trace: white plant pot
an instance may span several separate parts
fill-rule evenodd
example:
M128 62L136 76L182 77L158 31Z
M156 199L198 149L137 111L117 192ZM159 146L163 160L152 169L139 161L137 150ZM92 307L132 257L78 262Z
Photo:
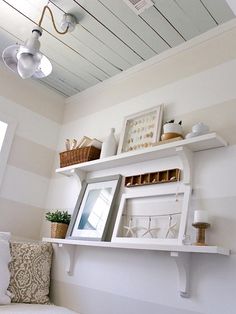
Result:
M165 125L164 123L163 129L164 133L174 133L182 135L183 134L183 130L181 125L176 123L166 123Z

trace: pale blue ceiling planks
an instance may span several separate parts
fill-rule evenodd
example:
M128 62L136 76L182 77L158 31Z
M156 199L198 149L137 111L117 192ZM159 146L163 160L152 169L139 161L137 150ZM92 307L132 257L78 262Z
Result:
M99 83L129 68L188 40L235 17L225 0L153 0L154 5L137 16L122 0L52 0L49 5L53 12L58 25L64 12L73 13L77 18L79 23L73 33L62 36L58 35L53 29L50 16L46 14L42 25L44 32L41 38L41 50L51 61L53 65L53 71L51 75L40 82L66 96L71 96ZM33 26L38 23L39 18L46 1L38 0L23 0L19 1L9 0L1 0L0 5L0 53L7 45L24 42L28 38Z
M232 11L229 7L225 0L201 0L202 3L208 11L214 18L217 22L218 24L223 23L235 17Z
M158 33L158 32L142 19L142 17L137 15L131 10L127 10L127 5L122 1L98 0L104 6L106 10L112 12L113 15L121 22L137 36L156 53L159 53L169 48L169 46ZM148 11L150 12L150 8Z

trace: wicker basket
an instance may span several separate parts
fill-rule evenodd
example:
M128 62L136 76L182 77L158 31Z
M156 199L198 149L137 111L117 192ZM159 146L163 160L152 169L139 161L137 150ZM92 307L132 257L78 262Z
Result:
M67 232L68 226L68 224L62 223L57 223L53 222L55 223L51 223L51 237L54 238L63 238L61 239L65 238Z
M100 155L101 150L93 146L87 146L89 147L85 147L71 150L62 152L60 154L60 167L64 167L75 164L93 160L97 159L101 156Z

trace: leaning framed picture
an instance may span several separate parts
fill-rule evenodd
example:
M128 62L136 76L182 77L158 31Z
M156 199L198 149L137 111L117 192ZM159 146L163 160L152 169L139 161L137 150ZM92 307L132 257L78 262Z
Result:
M112 236L112 242L120 242L142 244L168 244L172 245L183 244L183 241L186 230L187 218L189 207L189 203L191 192L191 187L182 185L183 186L176 188L179 185L173 184L173 186L164 192L158 190L140 192L137 194L133 193L127 194L123 194L118 211L117 217Z
M129 116L125 117L123 127L121 133L118 149L118 154L125 152L134 151L152 146L157 143L160 139L162 125L163 109L163 105L159 105L148 109Z
M105 239L106 233L114 204L114 201L117 195L121 179L121 175L116 175L114 176L110 176L87 180L83 182L81 191L79 195L77 203L74 211L72 217L68 230L66 238L75 239L94 240L101 241Z

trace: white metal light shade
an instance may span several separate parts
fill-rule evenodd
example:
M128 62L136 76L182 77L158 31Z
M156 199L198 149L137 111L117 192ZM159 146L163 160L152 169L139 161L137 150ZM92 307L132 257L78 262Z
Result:
M23 77L20 72L20 66L17 61L19 61L17 56L19 51L21 47L25 48L24 47L19 45L14 45L7 47L3 52L2 57L5 64L9 69L16 73L20 73L18 74L23 78L31 77L36 78L42 78L48 76L52 71L52 67L51 63L48 58L43 55L43 54L39 52L32 58L34 59L36 63L33 73L29 76ZM36 61L37 58L39 62Z
M64 14L61 24L63 32L58 31L56 27L52 11L47 4L43 9L39 23L35 26L29 39L25 43L24 45L15 45L8 47L3 51L2 56L4 62L7 67L14 72L17 73L24 79L32 77L35 78L42 78L48 76L52 71L52 67L51 63L47 57L46 57L39 51L40 45L39 37L42 35L42 29L41 25L46 9L49 11L52 20L53 26L57 33L63 35L69 32L73 31L77 23L76 19L73 15L69 14Z
M4 62L8 68L17 73L24 79L31 77L38 78L42 78L49 75L52 70L52 66L49 60L39 51L40 43L38 39L42 33L42 29L38 26L33 29L31 37L26 41L24 45L14 45L6 48L3 52L2 57Z
M17 54L19 50L20 46L18 45L13 45L4 49L3 54L2 52L2 57L5 64L10 70L17 73L17 65L18 61L17 58Z

